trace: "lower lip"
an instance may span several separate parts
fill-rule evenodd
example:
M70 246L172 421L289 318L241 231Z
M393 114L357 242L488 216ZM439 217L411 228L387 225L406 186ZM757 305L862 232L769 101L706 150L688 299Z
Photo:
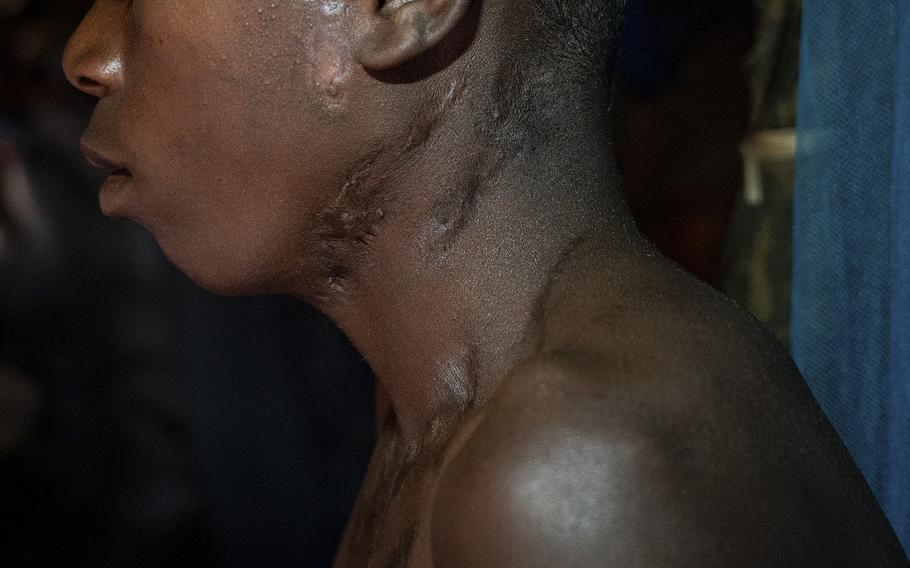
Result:
M102 212L107 216L111 217L124 215L126 206L127 188L132 181L132 176L128 174L115 173L110 175L104 182L99 191L99 202Z

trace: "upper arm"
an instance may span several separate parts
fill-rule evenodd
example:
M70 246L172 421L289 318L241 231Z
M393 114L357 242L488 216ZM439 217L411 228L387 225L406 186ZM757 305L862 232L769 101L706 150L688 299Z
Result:
M659 440L645 430L604 416L596 404L572 405L572 396L533 377L522 377L526 382L510 404L496 404L447 468L440 485L433 511L433 544L434 566L467 568L485 566L508 567L599 566L672 566L706 544L709 535L695 535L687 517L685 500L681 498L671 455Z
M665 488L655 485L647 486L642 478L648 476L648 464L633 464L624 460L651 460L630 456L639 451L633 447L605 449L589 447L589 442L579 440L569 452L541 447L542 455L513 455L522 460L508 465L491 460L481 464L453 464L440 488L433 516L434 566L467 568L483 566L514 567L592 566L668 566L672 564L657 561L660 552L653 541L657 538L674 539L684 527L672 526L673 506ZM672 542L663 542L663 549L672 548ZM589 456L579 455L593 449Z

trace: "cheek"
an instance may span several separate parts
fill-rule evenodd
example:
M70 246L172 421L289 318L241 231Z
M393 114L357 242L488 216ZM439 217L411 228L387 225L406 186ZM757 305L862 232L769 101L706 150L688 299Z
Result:
M344 104L346 91L351 75L351 60L352 54L335 26L330 23L320 27L313 32L308 53L308 61L311 71L314 90L322 96L328 104L334 106Z
M302 142L316 138L325 142L344 113L352 71L351 54L344 41L336 11L311 9L307 15L300 3L246 3L239 15L235 0L204 0L205 6L227 4L220 10L170 7L171 12L181 10L186 14L149 13L139 31L135 60L129 62L134 83L132 107L142 108L155 150L165 153L191 151L207 163L227 162L248 168L280 168L300 160L302 151L308 150ZM203 0L188 0L177 5L197 5ZM260 152L267 153L264 164Z
M205 12L199 17L210 21L194 30L168 27L166 20L146 18L129 67L131 85L122 100L137 166L137 219L153 232L172 261L206 287L220 291L257 290L256 279L281 279L280 272L292 263L299 268L300 249L307 241L318 215L350 170L344 139L336 135L348 98L344 88L351 76L350 57L336 27L330 23L305 29L288 28L280 33L273 21L269 37L260 34L258 10L252 15L227 22ZM218 33L202 33L213 27Z
M263 63L260 55L244 44L243 26L232 20L219 20L203 12L197 18L198 27L191 30L169 24L169 19L155 13L147 14L128 64L128 86L124 93L124 106L132 116L129 125L136 142L137 163L165 185L189 185L202 180L215 187L248 181L243 177L263 178L286 165L307 110L292 86L300 83L300 72L289 58L279 58Z

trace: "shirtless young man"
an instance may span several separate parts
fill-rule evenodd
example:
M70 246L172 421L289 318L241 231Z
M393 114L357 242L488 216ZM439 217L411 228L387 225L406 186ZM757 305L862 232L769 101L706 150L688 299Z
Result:
M101 99L83 142L88 159L113 173L100 191L104 213L132 219L150 229L172 261L201 285L226 294L288 293L308 301L333 318L371 364L381 385L378 445L336 561L339 567L778 566L906 566L906 560L874 500L781 346L733 304L660 257L636 231L620 196L609 131L610 73L622 7L616 0L98 0L67 48L64 66L73 85Z

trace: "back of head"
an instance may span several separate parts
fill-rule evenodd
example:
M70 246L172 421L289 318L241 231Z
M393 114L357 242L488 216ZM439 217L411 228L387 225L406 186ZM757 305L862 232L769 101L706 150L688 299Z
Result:
M548 64L561 66L578 75L604 77L610 74L617 50L625 0L533 0L529 2L522 2L528 9L531 35L529 39L531 52Z
M573 121L581 120L587 127L607 131L601 122L608 119L612 105L612 78L620 37L625 0L508 0L510 28L493 32L507 34L507 38L496 38L502 45L512 44L497 74L493 99L498 113L509 117L510 125L525 133L531 132L537 138L553 128L562 130Z

